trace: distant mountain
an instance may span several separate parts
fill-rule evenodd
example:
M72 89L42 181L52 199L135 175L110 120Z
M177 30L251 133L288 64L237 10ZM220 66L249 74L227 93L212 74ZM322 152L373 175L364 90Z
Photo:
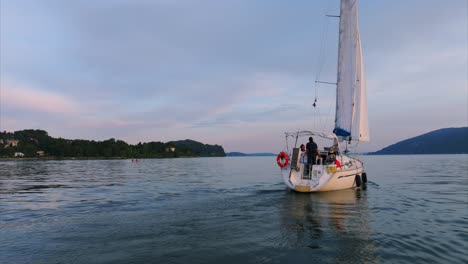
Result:
M226 156L231 157L247 156L247 154L239 152L228 152L227 151Z
M275 156L278 154L270 153L249 153L249 154L238 152L228 152L230 153L226 153L226 156L232 157L249 156Z
M468 127L463 127L459 128L446 128L437 130L415 137L401 141L375 152L369 154L373 155L400 154L459 154L468 153Z

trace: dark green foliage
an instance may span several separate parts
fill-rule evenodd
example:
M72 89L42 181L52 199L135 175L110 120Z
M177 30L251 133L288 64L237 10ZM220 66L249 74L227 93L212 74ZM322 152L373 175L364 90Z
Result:
M218 145L207 145L196 141L190 140L177 141L165 143L161 142L138 143L137 145L130 145L123 141L112 138L104 141L76 140L72 140L60 138L51 138L46 131L29 129L12 133L6 132L0 132L0 157L13 157L15 152L21 152L25 154L25 157L38 157L37 151L44 151L46 156L50 157L65 158L69 157L84 158L160 158L187 157L214 157L225 156L224 148ZM14 140L19 140L18 146L11 146L5 147L7 140Z
M199 142L187 139L186 140L174 141L168 142L167 145L176 147L176 156L192 156L207 157L226 156L223 147L218 145L208 145Z
M376 152L370 154L423 154L459 154L468 153L468 127L464 127L460 128L446 128L437 130L396 143Z

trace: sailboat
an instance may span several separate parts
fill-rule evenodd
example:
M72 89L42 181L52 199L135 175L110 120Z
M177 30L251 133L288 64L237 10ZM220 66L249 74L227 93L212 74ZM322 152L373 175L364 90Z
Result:
M357 158L349 155L348 145L353 141L369 141L366 93L361 43L358 25L358 0L341 0L340 11L338 56L335 125L332 133L308 131L286 132L286 149L277 156L277 162L281 169L282 176L285 183L289 188L298 192L319 192L346 189L363 186L367 181L367 176L364 170L364 163ZM303 155L307 154L298 148L298 139L310 137L318 137L331 141L330 145L319 150L318 158L314 165L304 162ZM291 150L287 141L291 138L296 140Z

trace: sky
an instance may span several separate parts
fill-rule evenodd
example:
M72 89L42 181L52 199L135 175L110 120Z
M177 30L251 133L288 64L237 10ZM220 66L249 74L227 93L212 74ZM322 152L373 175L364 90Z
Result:
M307 130L332 132L334 120L335 86L326 84L316 85L315 80L336 82L338 19L324 15L339 15L339 1L325 0L254 0L107 0L97 1L25 0L0 0L0 130L44 129L52 136L73 139L105 140L113 137L130 143L192 139L208 144L220 144L228 152L279 152L285 147L284 132ZM367 88L370 140L359 144L358 151L375 151L399 141L441 128L468 126L468 0L397 0L391 1L359 0L359 20ZM311 106L317 94L317 108Z

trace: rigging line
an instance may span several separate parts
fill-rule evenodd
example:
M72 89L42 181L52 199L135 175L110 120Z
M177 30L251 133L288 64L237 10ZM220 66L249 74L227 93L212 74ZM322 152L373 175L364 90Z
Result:
M325 19L322 29L320 40L320 44L318 57L317 62L317 70L315 82L314 87L315 97L313 105L315 109L316 105L317 107L318 89L318 85L317 80L319 80L323 69L325 65L327 57L327 40L329 24L329 20L326 16L324 19ZM324 14L328 14L329 10L330 10L331 4L332 1L327 1L327 3Z
M328 38L327 39L328 34L329 24L330 23L328 17L324 17L325 20L323 25L321 34L319 51L317 63L317 71L316 78L314 86L315 90L315 97L313 105L314 109L314 129L317 129L319 127L323 129L321 130L324 131L326 123L325 125L324 119L328 120L327 116L323 117L320 112L320 108L317 106L318 90L320 87L320 83L316 81L319 80L327 59L327 45L326 45ZM327 1L327 2L324 14L328 14L329 10L330 10L332 1ZM317 125L317 117L318 119L318 127ZM330 114L331 109L329 109Z
M327 130L328 129L330 129L330 124L332 124L330 120L331 104L327 112L325 107L324 110L325 110L322 116L322 120L321 131L325 131L332 132Z
M324 131L325 133L326 129L328 123L328 120L326 116L322 115L321 131ZM324 113L326 113L325 111Z
M320 48L319 51L319 55L317 67L317 71L316 80L319 80L326 60L326 45L325 45L327 41L328 29L329 22L328 19L325 22L324 27L323 31L322 29Z
M321 107L319 106L317 107L316 107L319 114L318 115L318 126L315 127L316 131L321 131L323 121L322 119L321 110L320 112Z
M326 52L326 44L328 33L329 19L325 17L325 22L322 29L321 35L321 39L319 51L319 55L317 63L317 70L316 79L317 81L320 77L323 66L325 62ZM331 1L327 1L327 5L325 10L325 14L327 14L330 9L331 3Z
M326 37L327 33L326 32L322 34L321 47L319 52L319 56L317 68L317 72L316 79L315 81L319 80L323 69L325 64L326 58L325 54L326 52L325 43L326 45ZM318 89L317 82L315 82L315 96L317 99L318 95ZM326 27L325 31L328 31L328 22L326 22Z
M330 101L327 114L326 115L324 118L325 120L324 124L322 128L322 131L325 131L326 128L325 127L326 124L331 124L335 123L331 121L333 121L333 116L331 114L333 108L333 104L334 104L333 100L330 100Z
M357 149L359 145L360 141L357 141L354 149L357 151Z
M317 117L320 124L320 119L319 106L318 108L316 104L317 98L316 96L314 102L312 106L313 106L314 116L313 130L316 131L317 131ZM316 88L315 90L317 90Z
M316 106L315 105L315 101L314 104L314 126L313 124L314 131L317 127L316 124L317 112L318 110Z
M318 107L314 107L314 131L319 131L317 125L316 119L317 113L318 111L318 116L319 122L318 120L319 126L320 128L320 109Z
M327 21L325 20L322 27L320 38L320 42L318 54L317 59L316 71L315 80L319 80L318 79L321 73L321 61L322 61L325 38L324 37L327 26ZM318 91L317 84L315 81L314 86L314 91L315 99L316 99L318 95ZM328 6L326 7L325 13L327 12L328 8Z

